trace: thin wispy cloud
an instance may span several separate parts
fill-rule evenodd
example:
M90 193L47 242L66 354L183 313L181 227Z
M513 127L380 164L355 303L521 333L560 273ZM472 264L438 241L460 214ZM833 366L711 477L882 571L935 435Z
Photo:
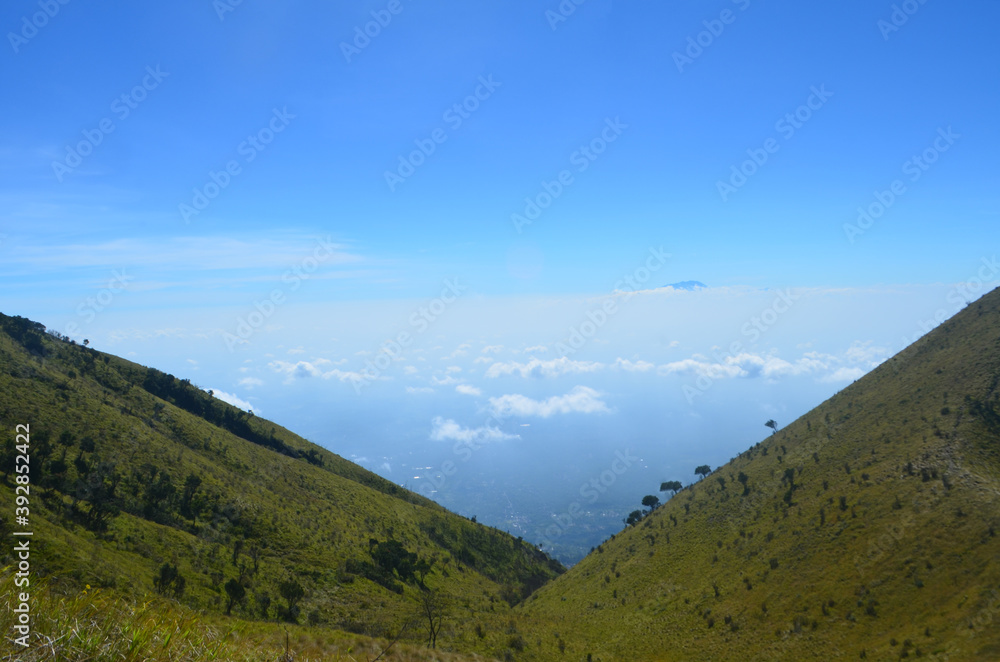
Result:
M127 265L164 268L169 271L184 272L207 272L231 270L283 269L292 266L313 252L318 238L302 236L279 239L264 237L249 239L237 239L230 236L167 236L123 238L88 243L36 244L21 242L17 254L7 257L8 264L29 266L36 270ZM361 255L350 252L345 244L330 242L328 246L331 253L322 257L325 265L355 265L365 262Z
M288 376L286 382L290 382L296 379L315 378L328 379L334 379L344 382L364 381L364 377L359 372L343 371L335 368L325 371L320 368L322 361L311 362L307 361L299 361L294 363L277 360L267 364L275 372Z
M617 369L629 372L647 372L656 368L656 366L648 361L638 360L634 362L626 359L617 358L611 366L612 369Z

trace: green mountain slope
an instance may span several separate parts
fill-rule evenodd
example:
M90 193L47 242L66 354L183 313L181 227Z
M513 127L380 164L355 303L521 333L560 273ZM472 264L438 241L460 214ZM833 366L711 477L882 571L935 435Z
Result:
M1000 406L1000 291L994 291L792 424L754 446L607 542L518 608L531 631L529 653L536 660L801 660L922 658L948 660L1000 660Z
M266 420L241 411L172 376L55 337L30 320L0 315L0 424L6 432L0 458L0 536L25 527L14 523L15 425L30 425L30 517L33 574L71 594L88 584L135 596L157 592L195 609L253 620L294 621L391 639L409 622L406 640L427 641L426 623L419 620L425 597L433 595L444 624L438 643L456 649L500 655L508 649L510 607L564 569L524 541L464 519ZM8 544L0 553L4 566L15 562Z

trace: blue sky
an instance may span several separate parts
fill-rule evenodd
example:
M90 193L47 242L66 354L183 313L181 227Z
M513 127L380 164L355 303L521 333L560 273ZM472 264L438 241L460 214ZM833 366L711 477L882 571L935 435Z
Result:
M676 415L717 421L689 428L721 458L761 436L761 425L736 438L717 415L741 397L747 417L799 415L916 337L939 310L946 317L996 283L1000 91L996 1L769 3L747 0L692 3L532 1L517 4L366 1L344 4L210 0L120 6L38 0L7 3L0 11L0 124L0 311L31 317L56 330L224 392L324 444L367 458L376 469L401 457L400 436L422 450L442 435L494 434L494 441L529 440L530 419L563 420L530 441L565 449L569 432L599 417L621 431L628 400L638 445L666 400ZM413 343L358 394L352 381L389 341L408 331ZM606 301L622 299L622 307L575 353L556 347ZM755 338L743 329L789 291L802 297ZM442 296L448 279L463 289L420 333L410 318ZM619 285L657 250L670 256L637 287ZM524 414L524 422L503 421L495 435L483 421L498 406ZM691 278L710 288L685 295L656 288ZM700 376L717 385L691 403L682 388ZM238 326L257 311L261 323L241 338ZM659 473L685 454L658 453ZM562 367L552 361L589 361L599 368ZM605 461L595 455L581 475Z

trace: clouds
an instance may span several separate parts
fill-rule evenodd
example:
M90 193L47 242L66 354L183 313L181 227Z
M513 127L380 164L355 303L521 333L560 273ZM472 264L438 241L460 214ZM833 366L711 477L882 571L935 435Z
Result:
M617 358L614 363L609 366L613 369L623 370L629 372L646 372L656 367L653 363L640 360L633 362L626 359Z
M512 362L500 362L494 363L486 370L485 377L493 378L516 373L523 377L556 377L566 374L577 374L597 371L603 367L602 363L572 360L566 357L562 357L551 360L541 360L533 358L526 363Z
M318 359L311 362L307 361L299 361L294 363L278 360L269 362L268 366L276 372L288 375L286 383L299 379L311 377L316 377L324 379L336 379L342 382L357 382L365 379L360 373L340 370L335 368L325 371L319 367L333 362L326 359Z
M600 413L611 413L611 409L601 400L601 394L593 389L583 386L576 386L568 394L560 396L553 396L541 401L532 399L520 394L511 394L488 399L494 415L501 417L515 416L520 417L538 417L547 418L555 414L562 414L581 413L585 414Z
M451 419L445 419L441 417L435 417L432 421L432 430L429 437L432 441L455 441L468 443L477 442L493 442L520 438L519 435L509 434L490 426L484 426L473 429L463 427Z
M162 267L174 272L215 272L227 270L260 269L283 269L295 263L311 250L314 238L289 234L284 237L261 236L239 239L229 236L187 236L119 238L95 242L36 245L23 245L16 255L10 257L34 269L45 269L49 267L103 267L110 264L128 264L145 267ZM337 265L361 263L361 256L348 251L347 245L326 241L332 252L328 260Z
M215 389L206 389L211 391L214 397L240 409L247 411L253 411L259 414L259 410L254 409L253 405L247 401L242 399L235 395Z
M442 358L446 360L466 356L471 348L471 345L467 343L462 343L449 355Z
M654 371L661 376L677 374L685 375L706 376L712 379L740 377L762 377L772 378L805 374L827 366L823 363L809 357L803 357L792 363L773 356L767 356L745 352L735 356L728 356L715 361L699 354L686 359L659 365L640 359L634 361L619 357L609 363L573 360L565 357L548 360L532 359L526 363L510 362L506 363L494 362L485 372L486 378L495 378L507 375L518 375L525 378L553 378L571 374L597 373L608 370L629 373L646 373Z
M717 357L714 361L700 354L681 360L662 365L657 368L657 373L661 375L677 374L712 380L728 378L762 378L772 380L784 378L812 375L821 383L851 381L859 378L883 361L888 355L887 349L856 341L840 356L818 352L807 352L798 358L790 361L778 357L776 353L762 354L747 352Z
M712 363L699 354L693 358L689 358L659 366L657 370L658 374L663 375L677 374L707 377L714 380L729 377L735 377L748 375L740 367L727 360L723 363Z
M851 361L860 364L867 364L873 368L891 355L891 351L886 347L873 346L871 342L855 342L845 353L845 357Z
M820 381L827 383L831 383L845 381L854 381L864 376L865 371L860 368L855 367L853 368L843 367L838 369L833 373L822 378Z
M690 381L696 380L761 379L773 382L794 378L809 377L817 383L833 383L857 380L889 356L889 350L868 342L855 341L846 349L835 354L807 350L795 357L782 358L774 348L765 353L746 350L726 355L713 346L714 357L699 353L672 361L657 363L634 356L630 358L617 357L608 361L593 361L562 357L547 359L532 357L526 361L497 361L486 355L471 357L457 365L448 360L442 362L430 376L422 379L414 366L401 366L401 377L410 378L410 386L405 389L407 394L433 393L438 388L454 389L454 394L476 397L484 395L482 388L461 375L473 377L479 372L486 380L509 379L553 380L584 376L597 381L593 386L600 387L609 376L617 373L623 379L668 378L672 377ZM546 416L570 411L592 413L603 410L593 400L588 402L580 390L569 393L535 401L515 393L490 399L503 411L524 412L516 415ZM295 361L273 360L266 364L275 372L286 376L285 385L301 379L316 378L347 383L361 383L364 379L362 373L342 370L336 366L344 362L321 358ZM247 377L237 383L248 389L264 386L263 379ZM486 346L490 354L500 351L499 346ZM488 367L478 367L488 362Z

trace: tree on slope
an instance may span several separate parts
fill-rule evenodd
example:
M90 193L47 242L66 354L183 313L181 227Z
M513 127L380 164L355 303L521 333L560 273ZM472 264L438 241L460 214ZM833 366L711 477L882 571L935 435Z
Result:
M684 487L680 481L667 481L661 483L660 490L661 492L671 491L673 496Z

